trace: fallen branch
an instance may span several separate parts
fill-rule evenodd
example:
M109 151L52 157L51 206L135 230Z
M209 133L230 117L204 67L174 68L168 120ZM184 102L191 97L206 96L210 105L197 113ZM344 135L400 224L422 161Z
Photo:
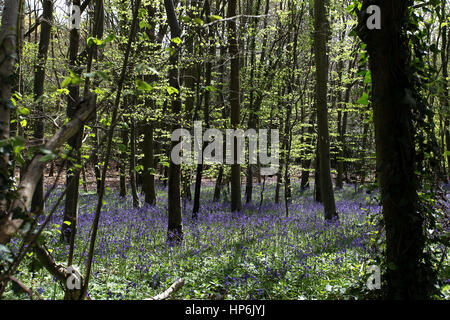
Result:
M164 300L168 298L171 294L177 291L183 287L184 283L184 279L182 277L175 282L165 291L151 298L145 299L143 300Z

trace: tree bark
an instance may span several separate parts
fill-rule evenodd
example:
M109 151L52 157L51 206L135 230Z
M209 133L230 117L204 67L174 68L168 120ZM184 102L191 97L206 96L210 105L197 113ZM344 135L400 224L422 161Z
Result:
M135 121L133 117L130 117L130 169L129 167L130 181L131 189L133 202L133 206L134 208L138 208L141 206L137 191L136 178L136 169L135 171L136 163L136 138Z
M67 244L76 232L78 215L79 178L80 176L79 170L75 170L75 165L79 165L80 161L80 150L82 142L83 128L80 128L80 132L69 139L68 144L71 149L71 157L73 160L67 160L66 177L66 194L63 221L67 221L71 223L69 224L62 223L62 238ZM80 72L77 59L80 39L80 31L74 27L70 32L69 55L69 62L70 68L74 73L79 74ZM67 113L68 118L72 119L76 112L79 106L80 94L80 88L78 84L69 84L68 88L69 92L68 96ZM73 0L72 2L73 6L80 6L81 2L80 0Z
M377 172L379 180L386 234L386 270L387 293L388 299L424 299L429 297L429 275L425 272L422 264L424 244L423 218L418 205L417 186L417 178L415 174L415 152L414 129L412 121L412 100L408 93L415 90L409 81L410 75L409 65L410 53L406 36L406 24L408 20L411 2L406 0L378 1L382 14L380 30L367 30L365 17L360 13L359 26L359 36L367 45L372 81L372 94L374 114ZM362 12L373 2L364 0Z
M0 140L5 140L10 138L10 127L11 91L11 84L8 80L12 75L14 71L17 35L17 27L19 12L21 1L13 0L6 0L2 16L2 22L0 32ZM12 183L9 162L10 160L9 156L10 150L1 150L0 155L0 219L7 214L8 201L6 200L9 192L9 187Z
M35 102L42 97L44 90L45 74L48 49L50 41L53 16L53 4L51 0L43 0L43 20L41 24L41 30L37 61L35 66L34 89L34 100ZM44 142L45 125L43 120L44 112L43 103L36 103L37 119L34 125L34 137L40 145ZM43 175L40 179L33 195L31 210L33 212L39 213L44 211L44 186Z
M239 48L237 36L236 19L232 19L228 21L228 39L229 51L231 63L230 84L231 125L234 130L238 129L240 122L240 69ZM240 178L241 168L239 163L237 163L237 138L234 138L234 160L231 166L231 211L233 212L240 211L242 207L241 198L241 183ZM237 1L235 0L230 0L228 3L228 11L227 18L236 17Z
M181 243L183 239L182 219L181 198L181 166L171 161L168 174L168 241L171 243ZM174 93L172 97L172 113L176 118L172 126L172 131L178 129L180 120L179 117L182 110L182 105L180 95L179 73L177 65L178 61L178 50L177 46L173 41L170 46L174 49L170 57L170 61L171 67L169 71L169 85L179 91L178 93ZM181 30L176 15L174 5L172 0L164 0L164 3L170 28L171 38L174 39L181 36ZM180 142L178 141L172 141L171 146L171 150Z
M328 25L325 1L321 0L315 0L314 21L315 28L314 45L316 68L316 101L318 132L318 138L320 161L320 182L321 196L324 206L325 219L330 220L338 217L336 210L333 188L331 177L329 141L328 123L327 100L328 66L327 49Z
M119 194L121 197L125 197L127 192L126 179L126 168L127 150L129 142L128 131L127 129L123 128L122 128L121 132L122 144L124 147L123 151L120 152L119 175L120 175L119 182L120 189Z

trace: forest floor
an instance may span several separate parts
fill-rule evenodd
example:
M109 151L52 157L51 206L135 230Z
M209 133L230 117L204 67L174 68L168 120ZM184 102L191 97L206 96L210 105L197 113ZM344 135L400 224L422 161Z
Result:
M346 185L343 190L336 191L336 204L340 217L338 222L324 222L322 206L312 200L312 189L301 192L297 181L293 181L293 199L287 217L284 203L274 204L275 185L271 183L265 186L264 199L259 207L262 184L255 184L253 204L244 205L241 214L230 214L229 196L224 189L223 201L212 202L214 185L206 182L202 189L201 206L198 220L191 220L192 202L185 202L183 221L184 239L182 245L170 245L166 242L167 218L167 189L161 186L157 188L158 201L155 207L145 205L138 209L133 208L130 195L121 199L116 189L108 189L101 215L92 275L88 292L91 299L143 299L152 297L162 292L179 278L185 278L185 285L170 297L174 299L351 299L376 297L375 292L367 290L368 266L380 264L380 253L384 245L384 233L380 226L381 208L377 203L377 192L367 193L364 189ZM22 264L16 276L44 299L63 299L63 289L45 269L40 269L33 257L29 257ZM75 253L74 265L85 266L89 236L95 212L96 200L95 192L80 193L79 222ZM60 242L63 205L59 205L46 231L46 244L58 262L66 263L68 247ZM450 282L449 255L443 259L440 277L443 281L442 290L445 300L450 298ZM12 287L4 294L4 299L28 298L26 294L15 293ZM59 188L47 201L47 208L52 208L61 192ZM447 188L446 201L441 204L443 209L450 213L450 192ZM13 249L19 247L19 239L13 239L12 244ZM436 250L442 252L445 248L437 246Z

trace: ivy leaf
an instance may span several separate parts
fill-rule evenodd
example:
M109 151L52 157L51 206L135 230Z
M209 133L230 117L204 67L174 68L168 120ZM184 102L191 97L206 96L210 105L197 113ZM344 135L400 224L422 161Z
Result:
M365 92L364 92L362 97L357 101L357 104L365 105L369 105L369 100L368 102L369 97L367 93Z

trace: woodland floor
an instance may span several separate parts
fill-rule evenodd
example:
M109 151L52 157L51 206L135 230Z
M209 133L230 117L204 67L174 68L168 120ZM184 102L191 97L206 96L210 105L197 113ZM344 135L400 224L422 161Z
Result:
M241 214L231 214L226 188L221 202L212 202L214 183L205 183L202 189L200 214L197 221L191 220L192 202L185 203L183 220L184 240L181 246L172 246L166 243L167 213L167 189L158 184L157 192L158 198L157 205L153 207L145 205L138 209L133 208L130 194L122 199L115 188L108 189L101 216L94 261L93 272L88 292L91 299L142 299L151 297L163 291L179 278L185 278L185 285L170 298L175 299L215 299L219 296L226 299L349 299L369 297L373 294L366 289L367 265L379 264L379 254L383 247L384 234L379 232L381 209L377 202L377 192L367 193L365 189L346 184L343 190L336 191L336 203L340 218L339 222L324 222L322 206L312 200L312 189L301 192L297 182L293 180L293 198L287 218L284 203L273 205L275 184L271 183L265 185L264 199L259 207L262 184L255 184L252 204L244 205ZM23 262L16 276L44 299L63 299L63 289L46 270L40 268L32 257ZM87 255L87 246L95 210L96 193L81 191L75 265L84 266ZM46 244L58 262L66 263L68 248L59 241L62 220L63 206L59 205L46 232ZM443 261L440 276L443 282L441 290L445 299L450 299L450 279L449 260L448 255ZM446 201L440 203L443 212L450 212L450 187L446 185ZM4 294L4 299L28 298L26 294L15 293L12 287ZM62 191L58 188L47 201L47 210L51 208ZM13 249L19 246L18 238L12 241ZM445 249L437 246L436 251Z

